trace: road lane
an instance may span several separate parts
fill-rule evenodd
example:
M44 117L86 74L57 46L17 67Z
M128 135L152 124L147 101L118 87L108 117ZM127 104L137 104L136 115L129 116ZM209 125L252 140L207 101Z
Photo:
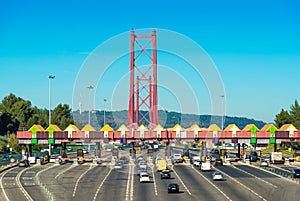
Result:
M102 182L105 177L108 173L110 169L111 168L109 168L102 166L96 166L87 172L80 180L77 187L75 197L72 198L73 201L79 201L83 200L88 201L93 201L95 194L98 188Z
M55 176L60 172L70 167L70 164L64 164L66 165L58 166L56 167L48 170L39 175L41 181L47 188L52 194L55 200L72 200L73 198L73 190L75 186L77 180L80 176L82 174L88 169L89 169L89 166L84 164L75 166L73 165L74 167L65 172L55 179Z
M125 201L126 199L126 191L128 176L128 166L124 166L123 169L113 169L106 180L105 181L103 186L100 190L96 199L98 201L111 201L115 200L119 201L120 200Z
M47 194L37 182L35 177L37 174L39 172L43 170L49 166L35 166L35 167L28 169L25 170L20 176L20 182L23 187L27 192L32 199L35 200L47 200L49 199Z
M197 173L192 167L193 166L180 165L176 165L175 164L174 169L182 179L191 193L191 196L192 200L221 200L228 201L228 198L223 194L215 188L206 180Z
M252 176L242 171L240 171L236 168L229 166L219 166L214 169L219 170L223 172L234 179L238 184L236 185L242 186L250 191L262 200L267 200L276 192L277 188L273 187L275 186L268 185Z
M1 180L4 192L3 194L4 194L7 196L8 200L14 201L15 200L27 200L19 187L18 187L16 179L17 175L25 168L21 168L17 167L11 169L5 173L3 175L2 180ZM6 200L5 198L4 200Z
M261 169L255 168L251 166L243 165L237 165L235 167L254 175L272 184L277 186L277 187L276 191L269 196L268 200L287 200L291 201L296 200L294 201L299 200L300 194L300 185L292 182L287 181L287 180L275 175Z

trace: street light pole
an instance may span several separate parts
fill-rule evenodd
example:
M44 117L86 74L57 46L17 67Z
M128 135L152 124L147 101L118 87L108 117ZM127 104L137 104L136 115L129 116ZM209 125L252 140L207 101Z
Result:
M224 126L224 114L225 116L224 107L224 100L225 96L223 95L219 96L221 97L221 115L222 119L221 122L222 120L221 125L222 132L223 132Z
M95 88L94 87L90 85L91 86L86 87L89 89L89 107L88 120L88 124L91 125L90 118L91 105L90 102L90 93L91 89Z
M55 78L55 76L54 75L50 75L48 76L49 80L49 127L51 124L51 80Z
M105 112L106 106L105 108L107 99L104 99L104 127L106 124L106 118L105 113L106 111Z
M51 124L51 79L52 81L55 77L54 75L50 75L48 76L49 80L49 127ZM49 155L51 155L51 145L48 141L49 145Z

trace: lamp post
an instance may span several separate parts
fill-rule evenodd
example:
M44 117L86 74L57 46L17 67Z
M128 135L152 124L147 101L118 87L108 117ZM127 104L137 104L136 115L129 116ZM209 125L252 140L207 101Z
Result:
M224 117L225 113L224 108L224 100L225 96L223 95L219 96L221 97L221 116L222 118L221 123L221 127L223 133L224 125Z
M91 89L95 88L94 87L90 85L91 86L87 86L87 87L89 90L89 107L88 120L88 124L91 125L90 118L91 104L90 103L91 99L90 101L90 95Z
M104 101L104 127L106 124L106 116L105 115L106 109L105 105L106 107L106 103L107 99L102 100Z
M49 127L51 124L51 79L52 81L55 77L54 75L50 75L48 76L49 80ZM49 155L51 155L51 145L48 141L49 145Z

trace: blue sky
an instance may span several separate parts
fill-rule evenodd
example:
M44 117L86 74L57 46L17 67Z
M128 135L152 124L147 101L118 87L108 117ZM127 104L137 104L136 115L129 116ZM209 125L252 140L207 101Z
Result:
M182 34L194 41L205 50L214 62L224 84L226 100L226 114L233 116L244 116L261 120L272 122L276 114L283 108L288 109L295 99L300 100L299 78L300 72L300 17L298 1L255 0L249 1L232 0L228 1L215 0L211 1L150 1L114 1L6 1L0 3L0 67L1 71L0 86L0 100L11 92L25 99L31 100L33 105L43 108L48 108L48 75L53 74L57 77L52 82L52 106L62 103L71 104L75 109L78 104L72 103L74 84L82 66L88 58L89 53L93 52L100 44L117 35L134 29L150 28L165 29ZM107 73L107 77L102 79L93 96L92 104L95 109L103 109L103 98L109 99L108 107L112 109L127 109L127 99L118 105L112 100L117 95L112 93L118 83L126 84L126 78L121 82L123 71L119 71L117 66L129 69L129 56L125 56L114 63ZM204 114L211 113L209 97L209 92L202 79L193 78L193 72L187 71L181 75L186 80L192 80L189 84L196 94L198 101L199 113ZM193 109L183 106L186 102L180 103L176 98L172 99L162 87L159 91L159 102L160 108L188 113L193 113ZM178 65L185 66L184 62L173 58L172 66L164 69L177 69L177 75L180 71ZM88 89L82 89L82 95L83 109L87 109L87 101ZM160 78L174 87L181 88L168 77L164 74ZM158 53L158 61L165 65L168 61L168 56ZM127 98L128 91L121 90ZM124 42L129 44L129 39ZM157 38L159 46L159 34Z

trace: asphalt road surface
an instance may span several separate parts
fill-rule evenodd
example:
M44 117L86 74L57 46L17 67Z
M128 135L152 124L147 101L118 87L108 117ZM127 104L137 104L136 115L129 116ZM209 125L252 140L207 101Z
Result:
M120 200L129 201L172 201L177 200L192 201L196 200L205 201L251 201L261 200L265 201L278 200L298 201L300 196L300 185L294 181L283 177L275 173L264 170L264 169L243 164L235 163L230 165L213 167L212 171L203 172L197 167L185 163L172 165L171 179L161 179L160 173L156 171L156 166L152 162L148 162L147 171L149 173L151 182L147 183L140 183L139 178L136 174L138 166L134 161L130 161L130 157L127 151L121 151L120 156L125 162L123 167L116 169L113 162L109 162L101 164L86 163L82 164L75 164L69 163L62 165L52 164L48 164L40 166L35 165L29 168L22 168L16 167L8 170L0 174L0 201L37 200L37 201L46 200L67 201L71 200L100 201ZM180 184L180 192L175 194L167 193L167 185L174 182ZM212 181L212 174L215 170L223 173L225 181ZM287 171L289 167L286 166L279 167L283 171ZM108 158L112 157L107 153ZM149 158L144 154L145 159Z

